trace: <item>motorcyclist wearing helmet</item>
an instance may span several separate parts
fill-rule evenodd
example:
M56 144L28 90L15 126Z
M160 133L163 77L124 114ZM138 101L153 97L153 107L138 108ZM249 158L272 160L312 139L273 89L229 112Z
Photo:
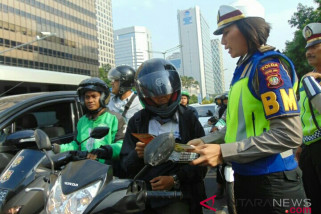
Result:
M188 92L186 91L182 91L181 94L181 100L180 104L186 107L187 108L192 110L197 118L198 118L198 114L197 110L193 107L188 105L189 103L190 96Z
M125 118L126 122L138 111L143 108L136 94L131 90L134 86L135 70L131 67L127 65L122 65L111 69L108 74L108 78L111 82L112 86L112 92L110 100L107 106L111 111L114 111L120 114Z
M133 178L144 166L144 160L143 160L145 144L136 139L131 133L147 133L156 136L163 133L172 132L177 141L184 144L190 140L200 136L204 136L204 130L192 111L180 105L181 97L181 83L179 75L174 66L169 62L163 59L152 59L144 62L138 69L135 78L138 95L145 108L138 112L129 120L121 153L121 163L126 172L128 177ZM180 190L191 198L185 200L151 200L147 206L148 208L146 212L151 213L201 213L202 209L198 203L206 198L203 180L207 169L203 167L192 167L189 165L181 165L167 161L166 163L153 167L144 175L139 178L145 181L149 190Z
M81 117L77 125L77 139L67 144L54 144L53 150L56 153L75 150L87 151L91 152L88 156L88 158L94 159L98 158L100 162L105 162L105 160L115 160L119 158L119 154L122 146L125 129L125 122L121 115L113 112L109 112L105 106L105 102L109 94L109 89L106 83L97 77L94 77L83 80L79 85L77 91L81 104L86 114ZM89 137L90 133L94 128L100 126L106 126L110 128L109 133L102 139L96 139L90 138L80 145L78 144L88 137Z
M222 117L227 107L228 97L228 92L226 92L222 94L220 98L221 102L221 106L219 110L219 118L223 118Z

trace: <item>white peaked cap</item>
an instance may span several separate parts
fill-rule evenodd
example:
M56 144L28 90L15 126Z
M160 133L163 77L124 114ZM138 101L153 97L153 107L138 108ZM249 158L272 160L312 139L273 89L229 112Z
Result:
M263 6L256 0L239 0L235 2L234 2L230 5L221 5L218 12L217 18L217 22L218 28L214 31L214 35L218 35L222 34L222 30L236 21L246 18L251 17L256 17L263 18L264 20L265 14L265 10Z

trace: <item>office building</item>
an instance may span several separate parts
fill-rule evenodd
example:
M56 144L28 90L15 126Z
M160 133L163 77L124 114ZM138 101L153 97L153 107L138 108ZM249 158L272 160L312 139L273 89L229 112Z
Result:
M199 82L201 97L203 98L209 95L214 94L213 73L210 36L209 26L206 21L202 15L198 6L194 6L196 7L185 10L179 10L177 16L178 20L179 32L179 37L181 48L182 70L184 76L188 76L192 77Z
M115 62L116 66L123 65L128 65L136 69L145 61L152 58L152 48L151 37L150 33L146 27L138 26L133 26L113 31L114 33L115 57Z
M98 54L99 66L101 67L104 65L108 64L112 67L116 66L115 65L114 45L113 38L113 29L112 8L112 4L111 0L95 0L96 2L96 6L97 26L98 48Z
M214 92L216 94L220 94L224 92L225 91L224 76L223 62L222 51L222 47L219 39L212 39L211 41L212 53L213 61L212 59L213 64L213 68Z
M1 0L0 7L0 53L5 50L23 44L29 44L17 49L0 54L0 64L64 72L88 75L94 76L98 76L98 52L97 35L96 18L95 1L85 0L80 1L74 0L53 0L49 1L43 0ZM52 36L43 39L45 34L40 32L50 32Z
M166 56L166 60L170 61L176 68L179 73L179 75L182 75L181 62L181 57L180 52L174 52L174 53L167 57Z

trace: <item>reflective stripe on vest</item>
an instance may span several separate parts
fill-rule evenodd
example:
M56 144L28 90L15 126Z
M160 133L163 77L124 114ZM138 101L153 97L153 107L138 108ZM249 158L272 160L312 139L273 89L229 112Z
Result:
M305 91L301 79L300 86L300 98L299 103L301 110L300 114L303 130L303 143L307 145L309 145L321 139L321 130L318 130L313 120L310 107L309 106L309 101ZM321 114L319 114L317 110L314 110L314 114L319 125L320 127L321 123Z
M242 72L240 79L230 88L227 116L227 129L225 137L225 143L232 143L254 136L259 136L264 132L270 130L270 122L265 117L263 103L253 95L248 86L253 83L248 81L253 79L253 77L256 71L256 67L261 60L268 57L283 57L289 64L291 66L292 76L295 77L293 64L286 58L274 51L271 51L263 53L258 52L252 56L252 60L248 64L239 66L235 72ZM279 154L271 155L245 164L241 164L233 162L232 165L235 172L242 175L259 175L282 171L291 170L297 168L297 163L294 159L293 151L291 150ZM296 78L293 78L294 89L297 87Z

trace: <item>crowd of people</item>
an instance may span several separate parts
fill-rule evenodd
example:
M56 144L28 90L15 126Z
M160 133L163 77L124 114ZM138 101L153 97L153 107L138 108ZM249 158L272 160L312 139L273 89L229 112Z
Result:
M194 146L190 151L198 153L200 157L188 164L180 164L169 162L153 167L139 179L146 181L148 190L180 190L187 196L182 200L149 200L144 213L202 213L201 201L207 198L203 180L207 172L207 166L217 167L218 198L222 197L226 181L233 184L228 192L233 192L229 206L229 213L283 213L290 208L309 207L313 213L321 213L321 129L320 101L315 102L317 93L321 93L321 23L310 23L303 30L303 35L307 42L306 49L307 60L314 70L306 74L299 83L292 61L267 43L271 27L264 18L264 8L256 2L249 4L241 0L229 5L222 5L218 12L218 28L214 31L214 35L222 35L221 43L225 46L232 58L239 58L230 87L229 92L216 96L214 100L217 106L214 116L207 122L212 125L211 134L206 135L198 119L197 111L188 105L190 95L182 89L179 73L171 63L163 59L153 59L145 61L136 71L126 64L109 70L108 77L112 85L111 95L107 84L98 78L90 78L81 82L77 91L86 114L78 122L76 139L68 144L54 144L53 149L55 153L72 150L89 151L88 158L97 159L102 162L112 163L119 177L133 178L144 166L144 151L146 144L138 140L132 133L147 133L155 136L169 132L173 133L176 142ZM89 139L82 144L78 143L88 137L92 129L98 126L109 126L110 132L102 139ZM224 173L226 166L234 169L228 173L234 175L232 179L225 179ZM298 89L300 94L299 103L296 94ZM279 204L280 200L288 202ZM133 92L134 86L137 92Z

